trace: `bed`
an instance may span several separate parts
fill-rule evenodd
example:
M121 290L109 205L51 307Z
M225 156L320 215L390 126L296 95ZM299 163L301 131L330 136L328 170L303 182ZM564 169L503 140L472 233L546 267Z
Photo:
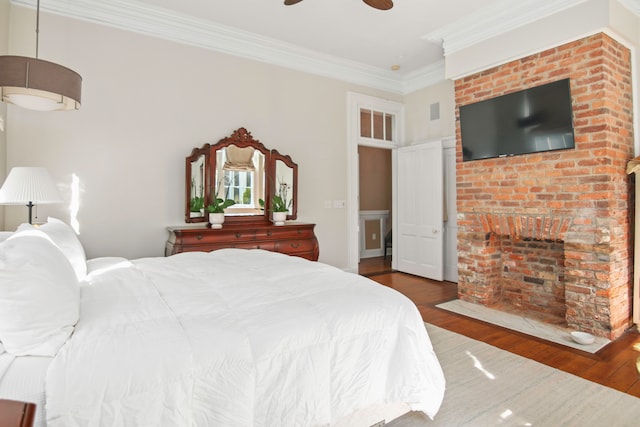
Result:
M77 236L64 222L52 218L38 230L25 225L0 244L0 397L37 402L36 425L43 426L214 426L368 426L414 409L434 418L443 400L445 380L417 307L402 294L365 278L318 262L257 249L224 249L211 252L191 252L165 257L136 259L100 258L87 261Z

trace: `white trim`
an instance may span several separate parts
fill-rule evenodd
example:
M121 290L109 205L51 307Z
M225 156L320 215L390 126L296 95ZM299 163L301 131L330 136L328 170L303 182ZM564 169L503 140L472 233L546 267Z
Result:
M522 26L575 6L589 0L500 0L477 12L466 16L450 24L422 36L424 40L442 44L445 57L450 54L501 34L506 33Z
M447 78L454 81L468 76L518 60L541 52L579 40L589 37L593 35L603 33L611 37L633 51L633 46L619 34L607 27L593 30L570 38L565 40L533 49L523 52L514 54L506 58L483 64L472 69L459 73L459 74L447 76Z
M389 215L389 210L368 210L359 212L359 227L364 228L365 222L368 221L377 220L379 225L378 248L366 249L366 236L362 233L360 233L359 246L359 255L360 259L382 256L384 255L385 243L385 237L388 230L386 225Z
M405 75L402 93L407 94L414 92L423 88L437 84L445 80L445 62L444 59L436 63L410 73Z
M347 203L348 210L347 237L347 271L358 271L359 253L359 182L358 145L368 145L392 149L392 154L396 150L391 148L400 146L404 138L404 104L348 91L347 96ZM393 142L379 143L372 140L360 138L359 132L360 108L365 108L394 114L396 118ZM395 180L395 171L392 171L392 187ZM391 216L395 222L396 215Z
M48 0L41 5L41 11L133 32L275 65L291 69L399 94L403 94L403 76L392 71L325 54L250 32L223 25L134 0L84 0L80 1L66 0ZM426 67L425 72L427 77L421 78L422 71L416 71L411 78L417 83L422 78L426 84L433 84L430 67ZM36 0L10 0L15 5L35 8Z
M48 0L41 5L42 12L55 14L215 51L308 73L403 95L438 83L445 79L444 61L405 74L321 53L292 44L166 9L136 0L81 0ZM479 11L423 36L424 41L442 44L445 55L587 1L581 0L501 0ZM640 0L617 0L636 14L640 17ZM35 8L36 0L10 0L13 5Z

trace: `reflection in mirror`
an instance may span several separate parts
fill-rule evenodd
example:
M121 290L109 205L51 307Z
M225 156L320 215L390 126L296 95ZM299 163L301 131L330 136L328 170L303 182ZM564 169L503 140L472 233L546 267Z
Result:
M263 215L264 211L259 202L265 198L265 155L253 147L239 147L235 145L230 145L216 151L215 187L213 191L218 198L235 200L235 204L225 209L225 215Z
M293 179L293 168L289 167L281 160L275 160L275 173L276 181L275 194L281 197L285 205L289 207L288 214L289 216L293 215L293 211L294 207L292 201Z
M204 204L205 196L204 192L205 188L205 175L204 171L205 165L205 157L204 154L197 157L191 164L190 203L190 218L204 217Z
M276 150L272 150L271 155L270 171L269 178L271 181L269 184L273 195L283 195L286 190L286 204L289 208L287 217L288 221L297 219L297 191L298 165L292 161L290 156L281 154Z

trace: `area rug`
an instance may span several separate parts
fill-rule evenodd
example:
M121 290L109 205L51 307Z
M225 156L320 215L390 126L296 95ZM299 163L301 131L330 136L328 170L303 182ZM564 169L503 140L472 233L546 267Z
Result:
M447 383L444 401L433 421L420 413L409 413L386 425L391 427L444 426L561 426L565 427L604 426L628 427L640 425L640 399L486 344L426 323L426 326L443 369Z
M437 307L469 317L480 320L543 339L591 353L594 353L610 343L610 340L600 337L595 337L595 341L591 344L587 345L579 344L573 341L570 334L571 330L509 313L493 309L457 299L436 305Z

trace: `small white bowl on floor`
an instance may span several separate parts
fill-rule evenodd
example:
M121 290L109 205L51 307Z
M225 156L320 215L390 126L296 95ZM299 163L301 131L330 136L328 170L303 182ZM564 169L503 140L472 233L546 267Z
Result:
M591 344L594 342L595 338L593 335L585 332L576 331L572 331L574 332L571 332L571 336L574 341L580 344L585 345Z

